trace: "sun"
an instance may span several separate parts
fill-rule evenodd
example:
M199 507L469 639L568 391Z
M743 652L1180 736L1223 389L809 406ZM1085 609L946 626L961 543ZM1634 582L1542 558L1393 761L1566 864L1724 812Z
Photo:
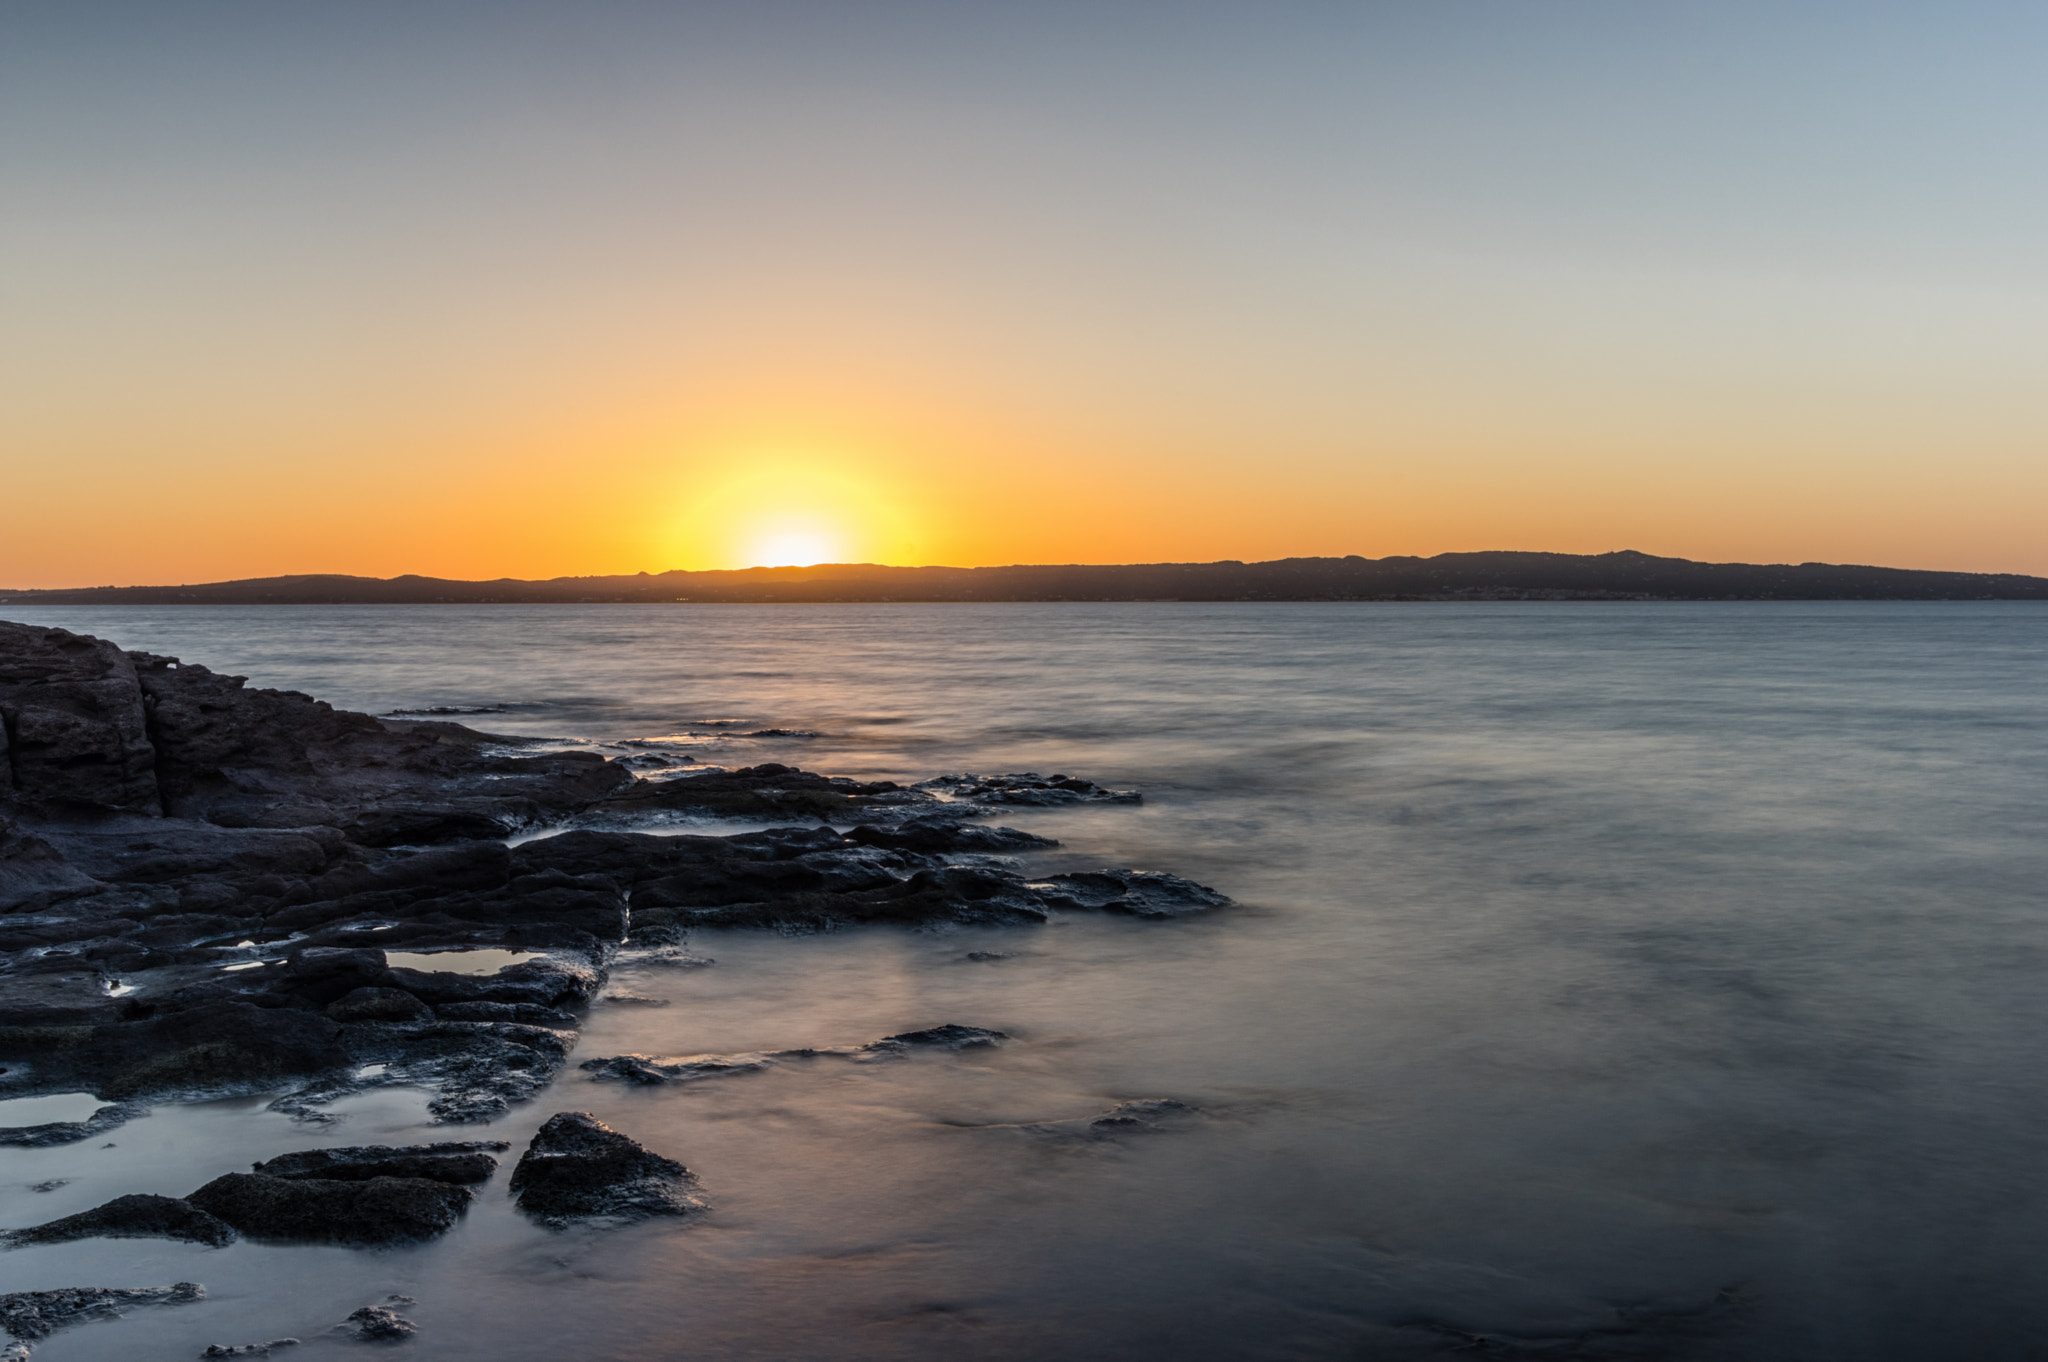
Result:
M756 539L748 556L754 565L768 567L791 566L805 567L833 561L838 556L837 547L832 537L821 530L794 527L770 529Z
M674 544L670 562L680 568L726 570L914 560L919 550L910 513L883 481L863 470L860 457L846 453L760 451L741 448L687 461L680 470L688 476L687 490L673 502Z

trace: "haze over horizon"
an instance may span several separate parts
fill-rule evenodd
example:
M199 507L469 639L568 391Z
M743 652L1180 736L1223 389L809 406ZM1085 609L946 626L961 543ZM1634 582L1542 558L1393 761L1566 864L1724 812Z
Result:
M2048 488L2048 280L2038 248L2048 97L2035 69L2048 17L2035 7L1712 4L924 3L255 5L17 5L0 15L0 169L7 177L0 437L10 508L0 583L16 588L215 581L290 573L538 578L811 561L948 564L1193 562L1506 549L2048 574L2038 509Z

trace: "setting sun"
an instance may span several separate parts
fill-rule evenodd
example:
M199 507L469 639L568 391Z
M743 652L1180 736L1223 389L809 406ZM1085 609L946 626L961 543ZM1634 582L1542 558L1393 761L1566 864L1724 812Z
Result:
M753 560L751 566L811 566L835 560L836 555L834 541L826 533L810 529L792 528L772 531L759 540L750 556Z
M668 552L668 566L722 568L812 566L823 563L916 562L920 546L909 515L898 499L883 489L886 475L877 470L862 473L860 460L845 454L762 452L694 452L688 462L695 477L676 511L676 531Z

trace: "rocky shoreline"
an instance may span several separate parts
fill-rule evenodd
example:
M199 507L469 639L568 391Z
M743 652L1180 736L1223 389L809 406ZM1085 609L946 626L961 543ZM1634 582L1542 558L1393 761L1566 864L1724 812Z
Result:
M622 953L676 957L693 927L812 932L867 923L1032 925L1077 910L1164 919L1229 905L1223 894L1172 875L1123 869L1029 877L1013 858L1055 842L985 821L999 809L1136 801L1139 796L1064 775L945 775L912 786L829 777L774 764L738 769L664 769L638 752L616 757L429 720L378 718L61 629L0 622L0 1100L84 1091L104 1104L87 1119L0 1127L0 1146L41 1147L90 1139L146 1114L151 1104L257 1092L301 1122L326 1123L331 1103L374 1086L426 1087L435 1122L481 1124L541 1095L569 1064L581 1019ZM455 1223L505 1146L471 1142L303 1151L222 1176L182 1198L129 1194L83 1214L9 1232L8 1247L102 1235L376 1244L436 1235ZM543 1224L701 1211L695 1174L582 1113L562 1112L544 1124L509 1181L521 1207ZM613 1056L582 1062L595 1078L668 1084L811 1057L898 1058L915 1049L1000 1043L1000 1033L950 1023L862 1044L760 1056ZM11 1357L58 1324L143 1300L196 1300L196 1285L0 1296ZM632 832L677 817L772 825L727 835Z

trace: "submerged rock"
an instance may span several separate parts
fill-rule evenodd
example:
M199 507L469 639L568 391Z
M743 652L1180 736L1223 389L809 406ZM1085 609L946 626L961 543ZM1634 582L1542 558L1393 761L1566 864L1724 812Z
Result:
M1100 1134L1115 1134L1157 1130L1166 1124L1197 1115L1200 1109L1173 1099L1137 1099L1120 1103L1088 1123L1090 1130Z
M1234 901L1215 890L1183 878L1165 873L1125 870L1104 870L1056 875L1033 885L1047 907L1064 910L1091 910L1153 919L1170 918L1232 906Z
M247 1357L267 1357L277 1350L299 1346L301 1341L294 1337L286 1337L262 1343L239 1345L210 1345L199 1355L204 1359Z
M579 1067L597 1078L612 1078L643 1086L688 1082L760 1072L772 1066L773 1057L768 1055L748 1056L693 1056L666 1060L642 1054L625 1054L583 1062Z
M940 1026L888 1036L861 1047L866 1052L878 1054L899 1054L914 1048L940 1048L953 1051L999 1045L1008 1038L1005 1032L956 1024L945 1024Z
M84 1321L113 1318L126 1306L149 1304L180 1304L204 1299L204 1288L196 1283L185 1282L163 1287L137 1288L113 1288L91 1287L19 1292L0 1295L0 1328L21 1342L32 1343L48 1337L58 1329ZM22 1348L18 1356L27 1356L27 1348Z
M181 1199L149 1194L131 1194L116 1198L98 1207L34 1227L6 1232L0 1239L9 1247L62 1243L87 1238L167 1238L221 1247L236 1239L236 1230L225 1222Z
M1152 1133L1184 1128L1202 1119L1205 1115L1199 1107L1170 1098L1145 1098L1125 1100L1096 1115L1065 1120L1030 1123L1019 1128L1033 1135L1090 1141L1107 1140L1126 1135Z
M522 1209L552 1225L599 1217L635 1219L653 1215L674 1215L704 1209L704 1203L693 1195L697 1180L680 1162L655 1154L583 1111L556 1113L540 1128L512 1174L509 1185Z
M1045 807L1090 803L1141 804L1142 796L1134 791L1110 789L1086 780L1059 774L1044 777L1032 772L997 775L967 774L941 776L917 784L915 790L940 792L951 798L986 804Z
M361 1341L380 1342L395 1342L412 1337L418 1332L416 1324L387 1306L363 1306L347 1316L347 1323L353 1326L351 1337ZM404 1298L407 1304L411 1298Z
M688 1082L760 1072L777 1065L780 1061L843 1058L861 1062L902 1058L919 1048L954 1051L999 1045L1008 1039L1004 1032L955 1024L946 1025L891 1036L858 1045L719 1055L699 1055L663 1058L642 1054L626 1054L584 1061L579 1067L597 1079L616 1079L644 1086Z
M252 1238L359 1245L379 1245L431 1238L452 1228L473 1197L466 1188L431 1178L374 1176L366 1179L282 1177L258 1173L226 1173L190 1195L187 1200Z

